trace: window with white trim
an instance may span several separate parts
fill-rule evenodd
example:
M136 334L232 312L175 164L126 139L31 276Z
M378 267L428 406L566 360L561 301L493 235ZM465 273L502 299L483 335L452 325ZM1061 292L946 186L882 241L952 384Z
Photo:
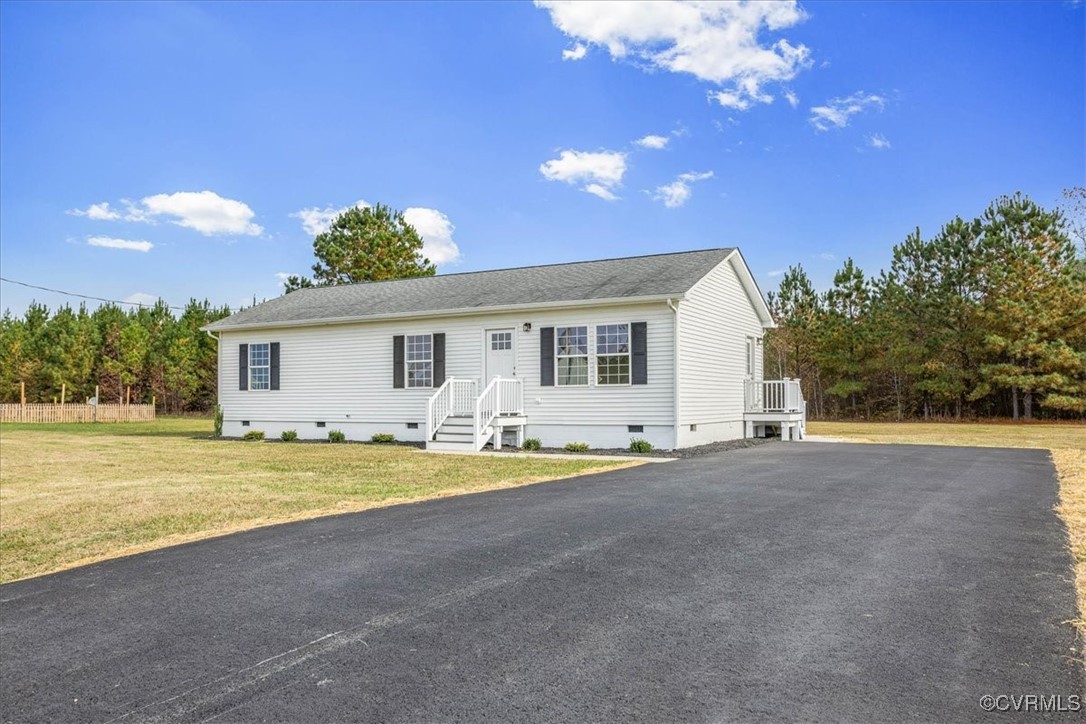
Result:
M491 349L497 351L512 349L512 332L507 331L503 332L491 332Z
M557 327L555 331L556 356L556 384L560 386L585 386L589 384L588 364L589 360L588 326L573 326L571 327Z
M248 349L249 358L248 363L249 383L249 390L270 390L270 343L250 343Z
M596 326L596 376L598 385L630 385L630 345L629 324L604 324Z
M761 340L754 337L747 337L746 358L746 374L749 379L755 378L757 369L757 364L758 356L761 351Z
M427 388L432 387L433 377L433 346L431 333L422 335L409 335L405 337L405 344L406 386L410 388Z

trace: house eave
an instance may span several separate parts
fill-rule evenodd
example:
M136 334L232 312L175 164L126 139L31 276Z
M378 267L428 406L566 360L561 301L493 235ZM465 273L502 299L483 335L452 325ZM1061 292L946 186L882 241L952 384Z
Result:
M722 263L727 262L732 263L738 274L741 282L761 322L763 329L771 329L777 326L758 284L738 247L735 247ZM738 266L734 263L738 260Z
M223 325L216 322L200 327L204 331L222 333L222 332L301 327L327 326L370 322L415 319L461 317L495 313L604 306L614 306L683 300L685 295L674 293L663 295L573 300L554 302L486 306L433 311L403 312L369 315L360 315L302 320L287 320Z

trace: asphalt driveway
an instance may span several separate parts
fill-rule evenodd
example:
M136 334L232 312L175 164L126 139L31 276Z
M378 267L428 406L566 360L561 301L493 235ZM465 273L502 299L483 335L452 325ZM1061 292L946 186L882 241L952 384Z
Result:
M1014 715L986 713L978 704L981 695L1082 695L1083 677L1072 619L1076 610L1064 530L1053 512L1058 483L1043 451L804 443L766 445L727 454L275 527L160 551L0 587L0 718L4 721L353 721L1006 720Z

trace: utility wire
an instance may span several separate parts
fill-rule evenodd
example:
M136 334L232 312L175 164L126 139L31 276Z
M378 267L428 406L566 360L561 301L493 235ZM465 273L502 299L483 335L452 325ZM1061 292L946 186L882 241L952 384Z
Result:
M25 287L78 298L109 303L116 304L125 304L141 307L149 307L154 305L144 303L110 299L71 292L61 290L27 283L2 277L0 277L0 281ZM183 311L185 307L166 305L170 309Z

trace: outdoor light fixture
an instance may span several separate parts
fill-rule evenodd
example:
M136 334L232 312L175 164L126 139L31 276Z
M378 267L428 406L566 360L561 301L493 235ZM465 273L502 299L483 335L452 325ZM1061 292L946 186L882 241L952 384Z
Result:
M522 327L524 332L526 332L526 333L531 331L532 325L530 322L525 322Z

